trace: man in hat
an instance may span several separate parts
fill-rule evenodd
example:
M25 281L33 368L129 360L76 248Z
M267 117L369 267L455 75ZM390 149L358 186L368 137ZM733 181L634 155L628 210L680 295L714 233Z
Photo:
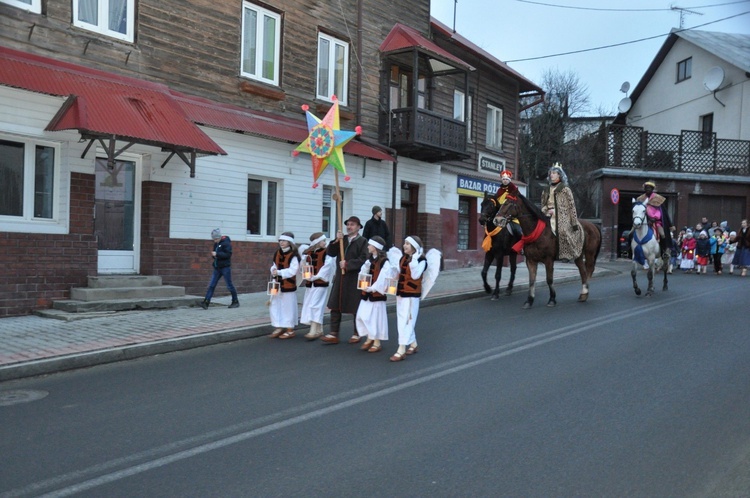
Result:
M344 222L347 232L346 236L339 230L336 235L336 239L329 244L326 250L328 256L336 258L336 269L327 305L330 310L330 333L320 338L325 344L339 344L339 332L343 313L354 315L352 320L354 328L353 334L349 340L350 344L358 343L360 339L357 331L355 318L361 298L361 292L357 287L358 274L362 266L369 257L367 239L359 235L359 230L363 228L357 216L352 216ZM341 244L342 239L344 248L342 255Z
M389 229L386 223L382 218L383 213L381 207L376 205L372 207L372 218L365 223L363 234L362 236L367 240L373 239L371 237L377 236L381 237L385 242L384 250L387 251L392 245L391 237Z
M643 184L644 192L635 200L646 205L646 212L649 224L654 230L657 233L662 254L668 253L672 246L671 235L668 229L671 225L665 204L666 198L654 192L656 185L654 181L648 181ZM633 232L631 230L631 238Z

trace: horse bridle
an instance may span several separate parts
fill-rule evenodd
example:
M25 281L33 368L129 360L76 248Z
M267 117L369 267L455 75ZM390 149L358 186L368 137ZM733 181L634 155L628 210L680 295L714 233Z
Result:
M646 206L641 203L637 203L636 205L640 205L644 206L644 215L642 216L633 216L633 225L636 226L640 226L646 223L647 217L645 207ZM635 224L636 220L640 220L639 224Z

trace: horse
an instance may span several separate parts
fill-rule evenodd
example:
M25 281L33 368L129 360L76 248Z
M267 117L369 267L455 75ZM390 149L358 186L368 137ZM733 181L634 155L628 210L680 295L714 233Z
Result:
M505 291L506 296L511 296L517 269L517 252L512 250L512 246L520 239L520 235L513 235L506 229L500 229L497 233L492 234L495 228L491 230L487 227L492 225L492 221L499 207L496 200L488 195L482 202L478 222L485 227L485 235L491 237L491 249L486 251L483 266L481 273L485 292L492 295L491 300L499 300L500 290L500 283L504 258L508 255L510 268L510 278ZM494 292L487 281L488 269L494 262L496 266Z
M518 219L523 232L521 243L529 274L529 289L527 299L522 308L527 309L532 307L535 297L535 282L539 263L544 264L546 271L546 280L550 294L547 306L551 307L556 306L556 294L553 283L554 269L554 262L557 257L557 245L556 236L552 231L548 219L541 211L523 195L519 194L514 199L508 198L496 215L493 223L503 226L507 225L508 221L514 218ZM578 219L584 231L584 244L582 253L575 261L581 278L582 288L578 301L583 302L587 301L589 293L589 283L594 271L597 257L600 251L602 238L600 229L590 221Z
M641 296L641 290L638 285L636 277L639 268L648 262L648 287L645 295L649 297L654 294L654 285L653 281L654 273L659 270L656 263L660 263L664 274L662 291L668 291L668 274L669 253L662 251L654 229L647 224L646 205L640 202L634 202L632 211L633 234L631 244L633 259L633 266L631 273L634 291L637 296Z

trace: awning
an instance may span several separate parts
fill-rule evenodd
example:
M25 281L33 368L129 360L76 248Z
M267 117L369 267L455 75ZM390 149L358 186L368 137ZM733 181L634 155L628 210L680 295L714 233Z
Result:
M301 143L306 139L309 133L306 121L293 119L262 112L250 110L227 104L222 104L199 98L180 94L173 92L173 97L180 105L184 113L195 123L209 127L250 134L256 136L293 143ZM361 142L355 138L344 147L345 153L382 161L395 161L395 159L386 149Z
M397 22L379 48L380 52L384 54L390 54L408 51L416 49L430 56L430 63L431 67L434 72L444 72L457 69L468 71L474 71L474 67L440 47L435 43L422 35L415 29Z
M196 154L215 155L226 155L225 151L192 122L176 101L167 86L105 72L5 48L0 46L0 84L25 90L52 95L70 97L47 126L48 131L75 129L86 139L90 141L84 155L95 141L99 141L107 152L110 162L126 149L136 143L159 147L180 157L191 167L191 178L194 174ZM114 151L117 140L129 143L118 151Z

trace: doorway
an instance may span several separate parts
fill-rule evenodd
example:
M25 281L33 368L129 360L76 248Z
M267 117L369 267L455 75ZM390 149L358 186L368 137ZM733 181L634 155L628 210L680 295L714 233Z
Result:
M139 272L140 240L140 181L138 169L135 161L125 160L117 160L111 163L105 158L97 158L95 164L95 198L94 227L98 248L98 273L103 274L132 274Z
M402 229L401 240L403 241L408 235L417 235L418 209L419 197L418 199L419 189L419 185L407 182L401 182L401 225Z

